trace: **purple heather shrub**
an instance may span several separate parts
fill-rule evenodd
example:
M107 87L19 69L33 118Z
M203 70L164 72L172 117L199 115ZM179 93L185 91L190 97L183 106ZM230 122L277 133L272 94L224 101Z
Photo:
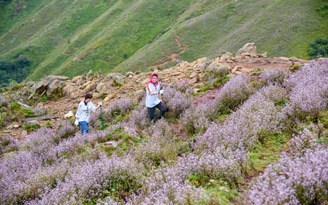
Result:
M185 109L189 108L192 102L191 95L189 94L180 92L176 87L165 87L164 90L163 101L166 106L170 109L170 113L173 113L175 117L178 117Z
M176 91L174 96L172 98L168 99L164 98L164 102L168 107L170 109L170 113L173 113L175 117L179 117L182 112L187 109L191 106L192 100L191 96L188 95L180 92L181 91ZM166 101L168 103L165 103Z
M304 118L308 115L317 116L319 112L324 110L327 108L328 102L328 60L321 62L312 62L307 64L297 71L291 75L285 85L290 91L290 96L291 104L288 108L289 111L286 111L286 113L291 113L299 117Z
M116 129L118 128L122 128L124 132L128 135L133 137L138 138L140 137L140 134L138 132L138 128L133 124L129 122L120 122L122 123L118 123L118 125Z
M163 96L164 100L169 100L174 97L175 93L178 91L176 87L172 87L166 86L167 87L163 87L164 92Z
M193 90L191 86L187 81L183 81L182 83L177 86L177 88L180 92L184 93L188 96L192 96L193 92Z
M305 129L298 135L293 134L293 138L288 142L289 148L290 150L288 154L289 154L292 156L301 156L309 149L313 150L316 149L320 148L321 146L320 144L316 143L317 139L318 138L307 129Z
M74 137L63 141L57 146L53 148L52 153L56 153L55 157L60 157L63 153L64 155L68 154L72 155L77 153L86 146L86 144L93 147L95 146L97 142L102 142L106 140L106 133L101 131L96 131L85 136L78 133Z
M149 127L149 131L151 136L156 136L168 139L172 139L173 137L173 130L172 128L165 119L162 119L156 122L156 123Z
M247 166L249 161L246 157L246 153L245 150L238 149L233 151L229 148L227 148L223 145L218 147L213 151L205 150L200 154L199 163L198 161L200 167L197 171L197 173L212 178L216 179L220 178L225 180L231 183L236 183L238 179L242 178L242 170Z
M328 152L326 148L319 148L314 150L307 150L302 157L293 156L289 157L284 154L278 163L273 165L270 165L260 177L253 183L250 189L245 194L245 204L296 204L294 205L302 204L323 204L328 201L328 169L327 164L328 156Z
M16 181L12 181L11 184L6 184L7 188L4 193L9 196L5 199L5 204L15 204L24 201L32 200L36 198L41 196L48 188L56 186L58 180L63 180L70 167L70 163L66 161L62 161L61 163L55 163L51 166L45 167L37 167L36 172L26 173L23 174L27 174L25 180L20 179Z
M23 200L22 195L23 188L28 185L26 182L29 178L30 175L32 175L38 171L39 167L41 167L43 162L39 157L32 153L27 151L21 151L10 157L5 157L1 159L0 164L0 204L16 204Z
M8 136L4 137L1 137L0 140L0 154L1 154L12 151L17 150L20 144L20 142L16 139L12 137Z
M21 144L21 147L25 147L26 149L30 149L39 146L43 146L42 143L46 141L49 141L49 143L55 144L56 140L55 138L59 137L58 136L52 137L50 136L53 136L54 132L55 131L50 128L46 128L45 127L38 129L35 131L31 132Z
M197 188L192 186L188 184L184 184L174 181L170 181L165 183L161 189L156 190L149 192L144 195L135 195L128 201L127 205L136 205L140 204L145 205L160 205L167 204L171 205L176 204L197 204L201 205L209 204L210 198L206 194L205 190L201 188Z
M144 96L137 107L136 110L140 110L139 111L144 109L146 100L146 95L144 95Z
M47 189L52 189L60 181L65 181L65 177L75 165L89 160L97 159L99 154L96 153L98 152L90 153L82 158L77 155L87 144L91 145L100 140L104 141L107 135L103 132L98 132L85 136L78 134L74 137L61 141L58 145L51 140L56 139L49 136L50 129L41 128L38 132L33 132L26 141L22 143L22 147L12 156L8 155L3 157L0 162L0 200L1 204L17 204L23 201L32 200L36 198L40 198L45 194ZM43 143L37 143L37 140L43 140ZM70 156L70 161L66 160L67 156Z
M109 197L106 197L104 200L100 199L97 200L97 205L119 205L119 203L114 201L114 200Z
M192 105L189 109L185 110L180 119L182 125L186 128L189 133L204 133L207 129L211 121L214 119L216 111L215 110L215 103L213 102L207 102L209 103L204 103L196 105Z
M149 124L148 119L148 113L147 109L144 104L143 109L137 109L132 111L132 114L129 120L129 123L131 123L131 127L132 126L143 129L144 128Z
M148 141L144 143L136 150L135 155L136 159L144 164L147 168L151 168L153 166L157 166L164 162L168 162L176 159L178 154L178 148L175 144L172 128L169 125L163 118L157 122L149 128L149 133L151 137Z
M212 123L204 134L197 138L197 143L195 146L196 150L200 150L206 149L215 150L219 146L223 144L233 150L244 147L247 151L251 149L256 141L264 134L271 134L282 131L281 128L284 117L282 114L281 109L276 106L274 102L276 100L284 97L284 92L278 92L279 89L284 89L274 86L269 86L263 88L250 97L236 112L232 113L230 117L221 125L214 123ZM282 93L280 95L276 93Z
M137 190L141 186L140 182L144 174L143 167L134 161L129 155L124 158L119 158L113 155L109 160L104 154L100 153L98 160L90 160L83 162L73 162L64 180L58 182L54 188L49 187L48 191L43 194L40 199L36 199L29 202L29 204L81 204L96 199L103 196L103 192L107 189L111 190L116 189L123 192L130 191L132 192Z
M199 166L198 162L199 156L191 154L187 157L183 156L179 158L175 166L171 167L167 167L163 166L159 169L154 170L149 178L144 178L143 184L144 184L143 188L139 194L135 194L132 196L127 204L208 204L209 200L209 197L202 188L197 188L190 185L186 179L187 175L194 173L198 170Z
M41 128L31 133L24 142L21 143L21 145L20 149L23 150L27 150L34 154L35 155L41 157L39 158L45 161L48 157L47 154L50 149L56 145L57 145L60 140L61 136L57 135L54 134L54 130L53 130L49 128Z
M246 100L253 94L253 90L250 84L251 81L249 76L246 74L241 74L229 80L221 89L219 93L219 95L217 99L217 106L219 110L222 109L236 110L238 107L240 105Z
M115 130L116 130L125 126L127 126L127 122L118 122L120 123L110 125L108 128L106 128L105 132L108 134L114 131Z
M221 89L218 93L213 101L208 102L204 103L200 103L196 105L193 105L182 114L181 118L181 122L188 131L190 133L204 133L207 129L210 123L215 120L216 116L221 113L222 114L229 112L238 108L244 101L248 99L253 92L253 90L250 85L250 78L245 74L239 75L227 82Z
M55 133L55 135L59 136L61 138L65 138L75 135L76 129L76 128L67 121L66 121L60 125L58 129Z
M262 89L260 91L261 95L267 100L275 102L275 104L279 104L281 102L287 102L288 98L287 90L282 87L279 84L278 86L274 85L269 85Z
M120 100L109 106L104 113L104 118L106 121L110 121L116 116L114 115L120 114L124 114L130 110L132 109L132 100L130 99L122 99L124 100Z
M282 69L272 69L274 70L270 70L264 71L264 72L260 74L259 78L263 81L265 85L283 85L286 78L288 78L290 74L290 72Z
M109 135L114 131L120 129L122 129L127 135L132 136L138 138L140 137L137 127L133 124L131 122L127 121L128 122L119 122L116 124L110 125L104 132L108 135Z
M101 126L100 122L99 118L100 120L100 112L96 111L98 112L92 113L91 114L89 120L89 124L90 126L96 128L94 127L99 127Z

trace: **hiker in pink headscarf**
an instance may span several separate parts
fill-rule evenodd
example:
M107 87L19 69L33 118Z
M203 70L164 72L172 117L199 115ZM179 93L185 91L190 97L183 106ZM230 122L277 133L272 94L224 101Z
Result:
M155 116L154 117L156 108L160 110L160 113L157 119L161 119L161 118L165 113L167 110L162 101L162 97L161 94L163 94L163 90L161 90L161 87L158 79L158 75L157 73L153 73L150 77L150 81L147 83L146 88L146 106L148 109L149 121L151 122L154 120Z

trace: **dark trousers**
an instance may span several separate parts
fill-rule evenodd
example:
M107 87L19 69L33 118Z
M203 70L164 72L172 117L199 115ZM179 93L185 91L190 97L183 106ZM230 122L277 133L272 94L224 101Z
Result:
M154 117L156 108L160 110L160 113L158 117L157 118L157 119L161 119L161 118L165 113L167 109L166 108L162 102L161 102L155 106L151 108L148 108L149 121L152 122L150 121L154 120Z

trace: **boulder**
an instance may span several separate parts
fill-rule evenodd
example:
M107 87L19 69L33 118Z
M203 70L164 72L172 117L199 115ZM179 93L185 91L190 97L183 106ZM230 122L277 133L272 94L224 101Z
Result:
M49 98L52 94L54 94L59 92L60 88L62 88L63 82L59 81L61 80L55 79L47 86L47 89L46 94Z
M243 56L241 55L246 53L250 55L251 56L255 56L257 55L256 51L256 47L255 43L246 43L245 45L236 52L236 56Z
M115 86L119 85L119 86L124 84L124 80L125 76L119 73L109 73L107 76L107 78L113 79L113 86Z
M130 71L125 74L126 77L131 78L134 76L134 73Z
M32 111L35 117L42 116L47 114L47 109L43 107L41 107L37 106L33 108Z
M208 65L205 70L207 72L212 72L218 69L219 68L219 64L216 62L214 61Z
M92 81L91 82L91 83L86 86L83 90L83 93L87 93L96 89L97 85L97 83Z
M9 103L9 102L6 96L5 95L1 95L0 93L0 107L8 107Z
M56 93L60 90L57 89L63 88L62 87L64 83L62 82L68 80L69 78L65 76L50 75L46 77L39 82L32 88L33 90L30 96L29 97L30 100L35 94L36 93L42 96L42 95L47 94L48 97L54 93Z
M78 85L82 85L84 80L82 76L77 76L72 79L72 83L74 83Z
M195 70L204 71L206 67L208 62L207 63L208 59L205 57L199 59L194 63L193 68Z
M142 99L145 94L145 90L141 89L139 91L138 89L135 93L135 96L139 102L141 99Z
M79 95L79 90L74 86L70 84L67 84L63 89L63 94L67 97L72 99L76 99Z
M56 79L61 81L65 81L69 79L69 77L65 76L51 75L47 76L47 77L50 81L51 79L51 81Z
M102 94L103 93L108 93L112 86L110 85L113 83L105 82L101 82L96 85L96 90L97 92Z
M219 62L223 62L230 59L233 59L233 54L229 52L224 52L226 53L222 54L219 60Z
M109 96L108 94L104 100L106 102L110 101L110 100L115 98L115 95L113 94L109 94Z
M278 59L282 61L283 61L287 62L291 60L287 57L279 57Z
M48 79L44 79L42 80L35 85L33 90L34 90L31 95L34 96L35 92L36 93L40 95L44 93L46 91L49 84L50 83Z
M64 114L64 119L70 118L74 116L73 112L70 110L68 113Z

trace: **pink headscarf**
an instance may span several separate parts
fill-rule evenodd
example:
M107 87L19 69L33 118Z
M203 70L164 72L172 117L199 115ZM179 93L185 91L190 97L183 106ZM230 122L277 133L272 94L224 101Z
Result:
M156 87L158 84L158 80L155 84L153 81L153 77L156 76L158 79L158 74L156 73L152 73L150 77L150 79L146 86L147 89L150 93L149 84L151 83Z
M151 83L156 87L158 84L158 80L155 84L153 81L153 77L156 76L158 79L158 74L156 73L152 73L150 77L150 79L149 83Z

